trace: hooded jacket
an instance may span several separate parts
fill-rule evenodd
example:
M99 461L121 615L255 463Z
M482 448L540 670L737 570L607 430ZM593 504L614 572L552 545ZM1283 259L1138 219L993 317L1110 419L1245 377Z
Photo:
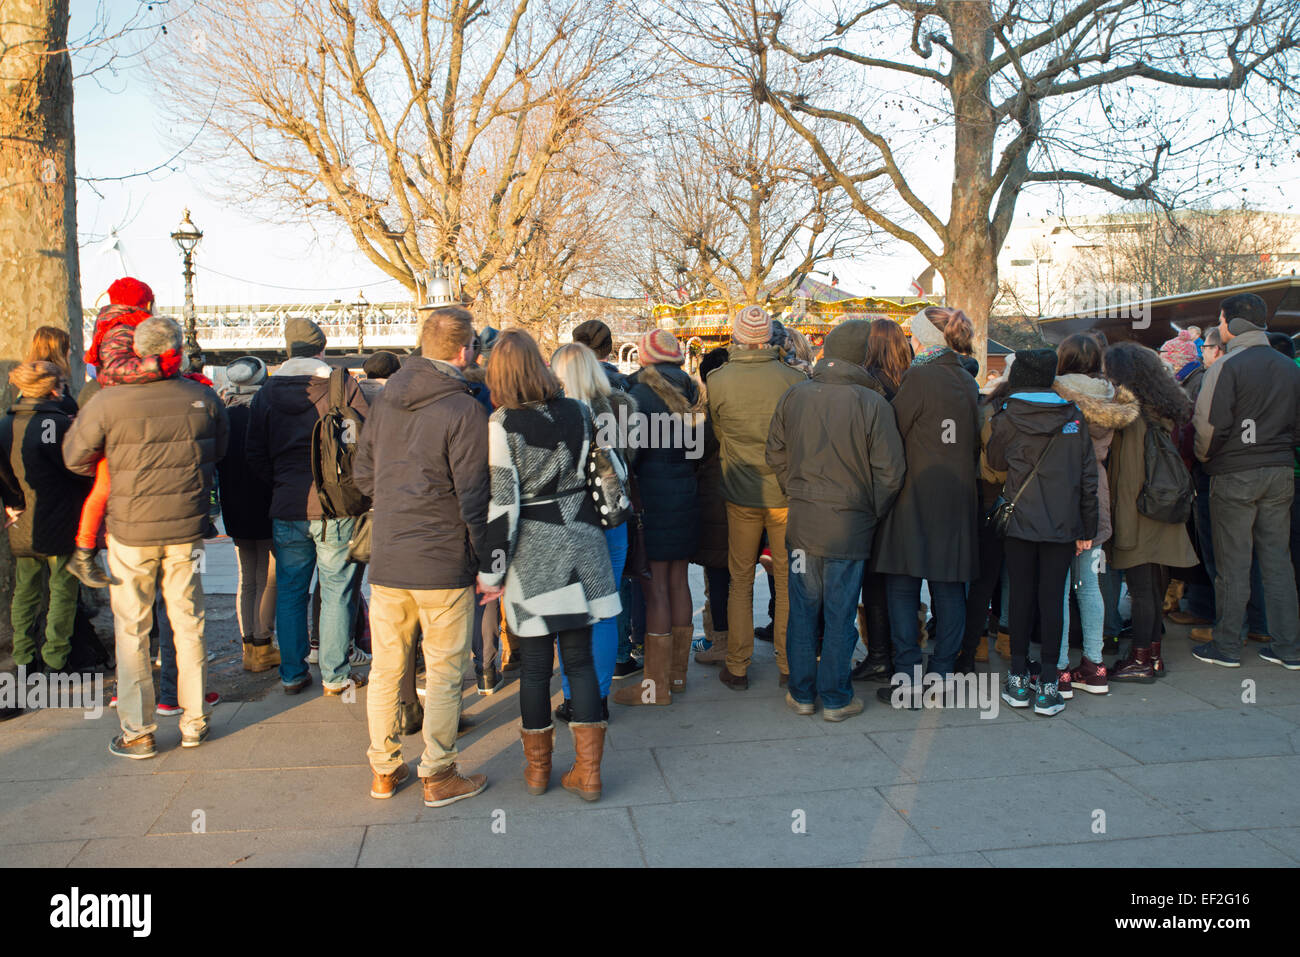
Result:
M1195 453L1209 476L1255 468L1293 466L1295 445L1300 444L1300 371L1295 362L1270 347L1265 331L1254 331L1235 336L1228 342L1225 354L1204 373L1194 412Z
M91 346L86 352L84 361L96 367L96 380L103 386L156 381L167 377L158 355L139 357L134 350L134 336L136 327L145 320L151 318L151 314L132 306L114 304L104 307L99 313Z
M311 442L314 425L329 408L329 365L317 359L299 357L288 360L263 385L251 403L246 444L246 457L249 467L272 487L270 518L290 521L319 520L324 514L311 472ZM345 396L348 405L365 417L368 413L368 406L357 383L349 375L345 384Z
M107 458L111 482L106 532L115 539L130 546L156 546L198 541L207 525L216 463L226 454L229 432L228 415L213 389L182 376L155 382L119 385L99 391L80 413L62 443L66 467L82 475L93 475L100 458Z
M875 528L889 509L903 483L906 459L891 405L877 390L877 382L860 366L846 360L831 358L817 362L810 380L792 386L779 401L772 419L765 456L789 502L786 542L790 549L798 548L811 555L832 560L864 560L870 557Z
M217 465L218 488L225 531L234 540L266 540L272 537L270 513L271 489L266 480L249 465L247 453L247 435L252 402L260 387L255 386L232 386L226 390L223 396L230 425L230 439L227 453Z
M644 541L648 559L654 561L688 560L693 556L699 545L699 510L696 473L703 451L703 417L694 413L700 399L697 384L676 364L662 363L644 367L634 377L630 394L637 410L645 415L640 447L632 449L632 461L643 506ZM680 426L670 417L676 415L680 420Z
M1176 567L1193 567L1198 561L1185 524L1157 522L1138 512L1136 501L1145 481L1145 441L1148 428L1162 428L1172 433L1173 423L1162 419L1150 419L1144 414L1139 414L1131 423L1114 433L1108 463L1113 532L1107 550L1111 567L1120 570L1145 564L1159 564Z
M1098 475L1097 493L1099 504L1098 530L1093 539L1094 546L1104 544L1112 535L1109 477L1105 466L1109 453L1114 431L1128 426L1139 414L1138 402L1128 389L1121 387L1117 388L1107 380L1079 374L1069 374L1055 379L1053 390L1066 400L1074 403L1086 419L1092 440Z
M471 586L481 564L488 565L485 531L491 489L488 465L488 416L463 377L452 372L449 366L413 356L390 378L372 408L360 438L352 472L359 490L373 499L372 542L369 576L374 585L406 589L451 589Z
M728 362L710 373L708 395L709 415L720 445L724 494L728 502L743 507L766 508L784 508L788 503L766 459L766 447L772 416L781 397L794 384L808 380L805 374L779 360L777 348L759 349L733 349Z
M64 465L61 446L72 421L65 411L61 400L20 397L0 422L0 498L5 506L23 510L16 523L8 529L10 548L16 557L65 555L73 552L81 508L93 481L70 471Z
M1080 409L1054 392L1015 392L993 416L986 460L994 470L1006 470L1003 498L1016 501L1006 536L1032 542L1063 543L1095 539L1099 520L1097 467L1093 443ZM1041 464L1030 482L1032 470L1041 457Z

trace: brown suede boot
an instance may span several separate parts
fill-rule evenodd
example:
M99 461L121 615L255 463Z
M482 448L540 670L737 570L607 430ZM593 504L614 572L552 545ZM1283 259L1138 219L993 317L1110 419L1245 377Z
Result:
M487 785L486 775L474 774L467 777L460 775L454 762L441 772L431 777L421 777L424 803L429 807L440 807L475 796L483 791Z
M554 726L550 724L547 728L539 730L530 730L521 728L521 737L526 763L524 775L527 790L530 795L538 796L544 794L548 788L552 765L552 758L554 739Z
M575 762L571 769L562 779L563 787L587 801L597 801L601 797L602 787L600 772L607 722L592 723L570 723L574 738Z
M243 643L243 670L253 673L261 673L279 666L281 662L280 656L271 639L267 638L260 642L254 639L246 639Z
M672 655L669 675L672 693L684 692L690 656L690 651L694 633L693 625L672 627Z
M989 660L988 647L988 640L986 635L981 635L978 641L974 655L974 662L986 662Z
M641 681L629 680L624 687L613 693L609 699L616 703L629 706L646 705L670 705L672 701L670 670L674 640L672 634L654 634L646 633L645 640L644 674Z

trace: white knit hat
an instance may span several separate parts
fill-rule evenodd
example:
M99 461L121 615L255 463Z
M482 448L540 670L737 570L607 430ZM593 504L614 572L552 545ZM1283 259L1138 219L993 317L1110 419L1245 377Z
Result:
M911 318L909 327L911 335L919 341L924 350L936 346L944 346L946 342L943 332L926 316L926 310L922 309Z

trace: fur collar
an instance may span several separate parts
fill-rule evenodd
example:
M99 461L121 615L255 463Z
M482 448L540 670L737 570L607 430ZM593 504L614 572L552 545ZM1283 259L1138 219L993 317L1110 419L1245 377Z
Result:
M1140 410L1136 399L1127 388L1115 386L1106 380L1079 375L1067 375L1056 379L1053 386L1054 391L1063 398L1075 403L1090 425L1117 430L1125 427L1136 419Z
M653 391L664 403L670 412L679 413L686 413L694 411L702 411L699 407L697 390L697 400L695 404L663 376L656 366L648 365L643 367L638 374L637 381Z

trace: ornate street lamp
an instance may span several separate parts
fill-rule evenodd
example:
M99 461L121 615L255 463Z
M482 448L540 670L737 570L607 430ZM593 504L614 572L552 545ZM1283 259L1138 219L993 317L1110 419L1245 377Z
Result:
M196 332L196 317L193 294L193 252L204 235L191 221L189 209L185 209L181 224L170 236L182 253L184 267L183 272L185 284L184 321L184 350L186 355L193 355L199 351Z
M354 313L357 327L357 355L364 355L364 332L366 315L369 305L362 291L359 290L357 298L352 304L352 309Z
M431 267L426 284L425 303L419 307L422 309L434 309L455 304L458 300L451 264L440 262Z

